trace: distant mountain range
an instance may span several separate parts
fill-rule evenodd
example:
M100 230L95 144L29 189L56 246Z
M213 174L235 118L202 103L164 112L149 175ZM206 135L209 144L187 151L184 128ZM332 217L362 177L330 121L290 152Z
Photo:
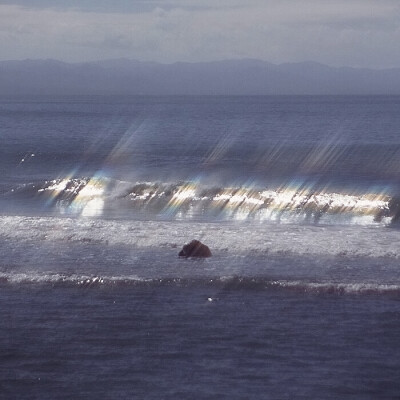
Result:
M313 62L291 63L276 65L264 61L248 59L198 63L184 63L164 64L123 59L81 63L67 63L54 60L39 60L5 61L0 62L0 95L104 95L108 94L123 95L304 95L322 95L329 94L336 95L400 94L400 68L380 70L349 68L350 67L335 68Z

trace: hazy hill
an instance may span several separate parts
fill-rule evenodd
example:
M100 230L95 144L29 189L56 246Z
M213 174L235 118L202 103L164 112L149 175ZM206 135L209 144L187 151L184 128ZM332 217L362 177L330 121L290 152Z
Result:
M205 95L219 94L224 95L281 94L400 94L400 68L384 70L345 68L335 68L312 62L285 64L277 65L257 60L235 60L201 63L184 63L164 64L123 59L84 63L66 63L54 60L38 60L6 61L0 62L0 95L30 95L39 94L56 95L60 94L73 95L109 94L182 95L186 94Z

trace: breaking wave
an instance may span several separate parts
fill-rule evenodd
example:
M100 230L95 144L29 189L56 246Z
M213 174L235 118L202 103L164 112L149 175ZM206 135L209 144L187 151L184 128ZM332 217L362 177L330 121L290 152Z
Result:
M153 287L170 287L181 288L202 287L217 290L218 294L208 299L216 302L226 291L238 291L242 290L251 291L285 291L301 293L342 295L351 294L383 294L400 295L400 286L396 284L368 283L354 283L312 282L297 280L278 280L265 277L246 277L236 276L218 277L184 278L174 277L166 278L146 279L133 275L123 276L69 275L62 274L8 273L0 273L0 284L7 285L50 285L54 287L78 287L87 288L110 287L136 287L140 288Z
M288 184L277 187L234 186L218 187L207 186L194 182L176 182L172 183L148 182L131 183L100 177L93 178L70 178L25 184L8 190L2 197L10 199L15 198L22 199L28 204L34 202L41 204L42 208L54 210L62 214L76 214L94 217L121 214L126 218L142 215L159 218L190 220L194 219L217 220L249 220L282 222L331 223L394 224L400 220L400 196L391 195L386 192L359 192L346 190L333 190L303 185Z

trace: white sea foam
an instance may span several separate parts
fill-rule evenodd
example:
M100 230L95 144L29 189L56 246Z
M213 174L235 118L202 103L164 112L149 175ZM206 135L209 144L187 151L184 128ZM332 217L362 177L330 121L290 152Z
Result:
M215 251L228 251L233 254L254 253L314 255L380 257L400 258L400 250L398 245L400 234L398 230L373 226L345 225L325 226L247 222L225 223L208 223L181 221L158 221L108 220L83 218L0 216L0 239L5 240L39 244L45 241L51 243L66 242L102 244L142 248L158 248L178 246L194 238L202 239Z
M78 285L97 285L114 284L124 282L144 282L145 280L135 275L113 276L96 276L72 274L70 275L57 273L31 271L22 273L9 272L5 273L0 271L0 281L6 281L9 283L17 284L26 283L50 283L54 284L61 283L70 283Z
M245 290L273 290L280 289L313 294L330 294L341 295L352 294L356 295L369 294L400 294L400 284L364 283L309 282L302 280L274 280L264 277L249 277L225 276L213 278L203 277L182 278L178 277L173 278L169 277L150 278L144 279L132 274L128 275L110 276L89 275L29 272L22 273L8 272L0 272L0 283L4 283L16 285L27 284L39 284L64 285L89 288L90 287L123 285L170 286L196 286L200 285L204 287L214 288L218 290L230 290L234 289ZM218 300L218 296L206 298L210 302Z
M400 285L396 284L363 283L340 283L318 282L290 281L271 281L271 286L296 289L307 292L327 293L350 294L377 293L383 293L400 292Z

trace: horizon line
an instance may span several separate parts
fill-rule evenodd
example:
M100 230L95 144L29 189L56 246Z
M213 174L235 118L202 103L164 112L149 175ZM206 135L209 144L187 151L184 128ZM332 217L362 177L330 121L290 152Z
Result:
M241 58L229 58L217 60L201 61L181 61L165 62L146 60L142 60L126 57L118 57L114 58L108 58L85 61L67 61L55 58L32 58L8 59L0 60L0 63L35 62L56 62L61 64L74 65L94 64L106 62L121 61L144 64L163 65L175 65L180 64L195 65L214 64L230 62L254 62L277 67L291 65L313 65L337 70L342 69L377 71L387 71L400 69L400 67L387 67L383 68L365 67L357 67L344 65L340 66L335 66L311 60L289 62L275 63L265 60L247 57Z

